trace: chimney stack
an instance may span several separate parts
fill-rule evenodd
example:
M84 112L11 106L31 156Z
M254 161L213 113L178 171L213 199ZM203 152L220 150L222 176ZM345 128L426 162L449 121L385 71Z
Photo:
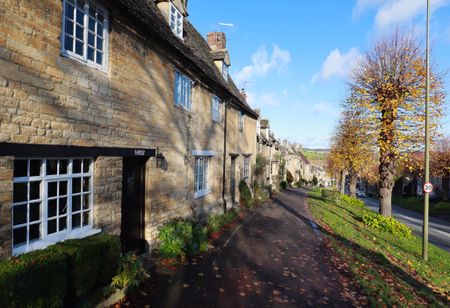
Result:
M207 41L212 50L221 50L226 49L226 37L225 33L221 32L211 32L207 34Z

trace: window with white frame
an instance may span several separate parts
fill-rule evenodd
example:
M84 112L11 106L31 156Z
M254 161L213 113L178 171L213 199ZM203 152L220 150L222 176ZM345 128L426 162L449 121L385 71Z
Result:
M220 110L221 106L221 102L219 98L217 96L213 95L212 98L212 120L216 122L220 122L221 120L221 114Z
M194 186L194 197L197 198L204 196L210 192L209 187L208 179L209 175L209 168L210 156L195 156L195 163Z
M228 73L229 69L228 65L224 62L222 64L222 73L223 79L227 81L228 79Z
M62 45L61 49L63 54L86 63L91 66L106 70L108 53L108 12L95 2L88 0L64 0Z
M250 170L250 156L244 156L243 174L243 179L245 179L249 178Z
M69 238L83 237L83 232L92 230L93 220L92 214L93 194L93 160L89 158L65 159L18 159L14 160L12 217L13 255L44 247L62 240Z
M187 110L191 110L191 101L192 81L185 75L177 71L175 71L175 88L174 93L175 105L177 105L181 106Z
M243 132L244 126L244 115L243 111L239 111L238 118L238 125L239 131Z
M183 38L183 16L180 11L179 11L171 1L170 6L170 21L169 21L171 29L174 34L180 38Z

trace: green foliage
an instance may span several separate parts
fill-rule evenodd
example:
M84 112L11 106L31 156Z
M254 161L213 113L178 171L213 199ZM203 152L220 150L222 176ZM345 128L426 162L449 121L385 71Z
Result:
M315 186L319 185L318 184L318 180L316 176L317 175L313 175L312 184Z
M207 219L207 227L208 231L210 234L218 231L224 226L231 223L236 218L238 214L236 210L232 209L225 214L219 215L209 215Z
M0 307L58 307L72 304L82 297L91 293L96 287L108 284L117 271L120 254L120 243L118 237L102 234L79 240L69 240L49 247L43 250L39 250L24 254L19 257L0 262Z
M241 180L239 184L240 198L240 204L247 208L251 208L254 204L253 196L252 195L250 189L247 184L245 180Z
M338 191L326 189L322 189L321 192L321 196L323 200L331 201L337 203L340 201L340 194Z
M120 260L120 264L119 269L116 275L112 279L111 286L118 289L128 288L128 290L132 290L138 287L143 281L147 280L150 276L144 267L142 262L133 254L125 254Z
M286 181L282 181L281 183L280 181L280 191L281 191L286 189L288 185Z
M255 181L254 186L254 199L256 203L264 203L269 197L269 193L266 189L261 187L258 183L259 182Z
M294 178L292 174L288 169L286 172L286 181L290 184L288 185L292 185L292 184L294 180Z
M357 198L346 195L340 195L340 199L341 203L342 204L346 206L363 207L365 207L365 203Z
M256 176L258 176L264 174L265 167L267 166L268 162L268 161L265 157L260 154L257 154L256 158L256 162L255 169L254 171Z
M0 262L0 307L60 307L64 306L64 301L67 290L68 281L67 276L68 265L66 255L60 252L45 249L31 252L5 261Z
M362 221L367 225L379 231L386 232L390 233L397 237L406 238L412 238L412 231L410 228L394 219L393 217L386 217L372 211L366 210L361 216Z
M159 231L158 237L160 241L159 252L165 257L174 258L180 256L194 255L201 251L207 251L207 228L199 225L189 219L184 219L178 218L170 221L165 224L158 229Z
M279 165L278 174L281 179L284 178L286 170L286 161L280 154L279 159Z

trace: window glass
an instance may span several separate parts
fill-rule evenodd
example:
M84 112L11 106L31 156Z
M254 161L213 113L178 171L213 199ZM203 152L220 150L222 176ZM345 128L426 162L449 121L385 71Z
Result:
M191 109L191 85L192 81L186 76L176 71L175 74L175 88L174 92L175 104L181 106L186 109L189 110Z

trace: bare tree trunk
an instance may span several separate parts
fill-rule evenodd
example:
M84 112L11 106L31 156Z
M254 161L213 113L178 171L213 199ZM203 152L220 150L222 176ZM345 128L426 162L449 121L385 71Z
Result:
M346 174L345 170L342 170L341 173L341 177L340 182L341 180L340 187L340 192L341 194L345 194L345 180Z
M395 183L394 178L395 167L394 160L394 155L382 150L381 149L380 157L379 176L380 174L379 186L380 204L380 208L379 213L384 216L391 217L392 205L391 203L392 199L392 191Z
M357 176L352 173L349 173L349 182L350 196L355 197L356 197L356 192Z

